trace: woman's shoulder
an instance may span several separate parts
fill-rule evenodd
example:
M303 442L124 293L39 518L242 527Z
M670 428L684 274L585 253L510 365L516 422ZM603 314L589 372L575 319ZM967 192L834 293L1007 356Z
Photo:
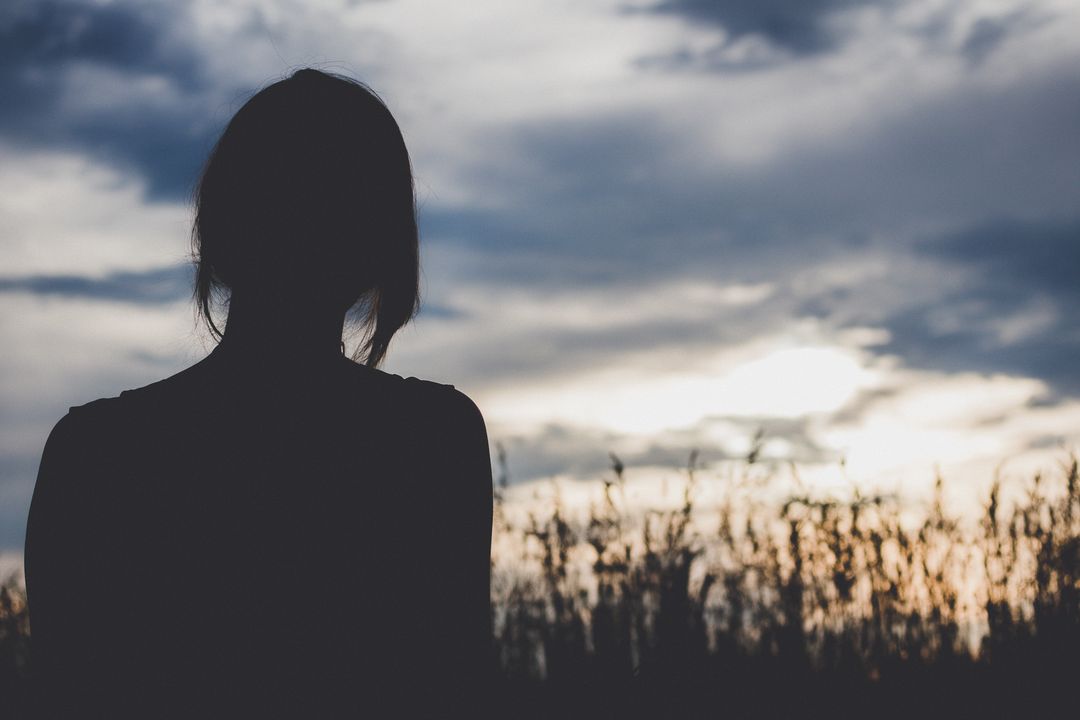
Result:
M47 437L42 451L39 469L39 478L51 468L77 468L85 465L84 471L88 471L90 465L96 465L100 459L108 457L126 442L125 419L128 415L119 396L98 398L69 408L54 424ZM61 472L56 474L63 476L71 473Z
M189 402L193 400L195 386L193 368L189 367L171 376L152 382L120 391L114 395L99 397L80 404L69 406L67 412L58 419L51 432L47 444L59 445L79 441L101 447L111 438L125 433L146 422L149 411L166 412L175 405L175 400L186 398Z
M54 424L47 437L41 454L31 509L31 515L39 515L43 508L66 508L86 511L101 499L101 492L108 483L108 478L98 472L100 458L107 457L120 434L115 431L119 414L119 397L104 397L71 407Z
M105 429L111 421L115 421L120 415L122 402L120 396L110 396L95 399L82 404L70 406L65 414L60 417L51 430L48 440L53 444L68 443L83 439L88 435Z
M482 414L477 405L469 396L451 384L444 384L411 377L406 378L406 382L412 382L425 397L431 398L432 403L442 409L444 413L462 421L476 421L483 422Z
M101 397L79 405L71 406L55 425L52 434L59 436L55 444L65 444L77 438L102 443L107 437L127 434L126 428L137 433L137 427L156 424L150 420L160 415L176 415L178 419L188 415L183 411L189 406L205 409L207 398L204 391L213 392L214 385L194 366L171 376L145 385L124 390L115 396ZM467 433L486 432L483 415L475 401L467 394L452 384L398 374L350 362L347 366L345 388L338 388L348 396L350 388L373 406L381 406L381 414L401 415L414 423L420 417L442 427L453 427Z
M452 384L423 379L413 376L404 377L400 375L380 370L357 366L363 373L373 374L381 380L383 384L404 401L420 404L429 411L438 413L442 417L448 417L464 422L483 422L482 412L472 398Z

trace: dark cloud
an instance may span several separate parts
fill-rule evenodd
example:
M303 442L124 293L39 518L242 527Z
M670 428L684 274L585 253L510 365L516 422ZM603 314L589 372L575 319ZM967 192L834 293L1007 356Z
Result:
M497 209L426 208L423 220L426 241L464 245L477 260L460 282L480 282L496 296L502 286L532 292L541 306L550 294L579 288L604 289L615 299L646 292L658 282L772 283L777 292L765 302L746 307L716 309L710 318L644 319L636 325L572 330L540 327L519 341L504 341L447 369L464 377L509 378L518 373L565 373L639 349L672 346L705 351L782 330L797 318L815 317L827 327L870 326L887 328L894 337L882 350L899 356L911 367L1019 372L1046 379L1063 393L1080 392L1067 367L1075 347L1067 326L1032 327L1027 340L1009 345L1000 343L1000 322L1038 309L1041 296L1067 319L1069 302L1046 283L1063 289L1076 266L1066 230L1057 231L1050 250L1035 249L1030 238L1006 242L1017 227L984 245L960 232L950 243L939 228L979 228L981 234L1001 225L988 217L1040 217L1039 231L1069 226L1080 176L1080 81L1074 73L1050 72L1020 84L966 89L887 114L834 138L791 149L768 162L731 168L707 160L692 138L670 131L663 118L637 115L525 123L492 138L492 155L509 161L472 168L475 184L498 198ZM989 279L990 255L1006 279L958 285L957 277L968 271ZM866 263L894 265L888 273L859 278L857 269ZM941 244L917 242L932 234ZM813 270L833 281L813 281Z
M1080 218L1069 221L1019 221L1007 219L986 223L918 245L917 251L954 270L956 281L937 295L887 318L885 324L893 338L882 350L899 354L911 365L955 372L1012 373L1042 379L1060 396L1080 396L1080 375L1076 371L1075 359L1080 353L1080 329L1073 314L1080 303ZM1013 324L1015 340L1002 332L1003 323Z
M639 58L634 64L645 70L714 72L727 74L760 70L835 49L846 40L845 28L834 20L844 11L872 4L889 11L905 0L767 0L763 2L711 2L707 0L665 0L650 9L654 12L681 15L693 22L711 24L725 29L726 35L713 44L704 47L684 45L668 51ZM980 65L1010 38L1053 21L1051 13L1026 7L1000 15L978 17L972 22L964 6L942 6L922 21L893 27L892 31L903 33L922 45L923 55L957 55L973 67ZM749 38L757 38L765 42L747 43Z
M163 6L154 4L133 5L86 3L58 0L45 0L41 2L11 2L0 16L0 60L7 69L22 63L22 71L80 59L133 70L149 70L175 74L180 78L191 78L196 71L194 56L187 53L171 51L165 47L165 30L172 19Z
M994 51L1008 35L1009 23L1001 20L989 18L982 18L974 23L962 46L962 53L971 63L976 64L980 63Z
M784 440L790 448L790 454L780 461L804 463L831 462L839 459L834 452L820 446L813 437L813 431L807 419L740 417L708 417L693 426L669 433L637 451L619 450L626 438L617 433L573 427L555 423L545 425L540 431L527 435L492 436L492 441L499 443L504 450L510 482L520 482L550 477L564 473L580 479L597 478L610 473L611 463L610 452L614 451L630 471L635 467L665 467L675 470L684 469L692 452L697 452L699 464L703 466L722 461L745 461L746 454L734 454L707 440L706 425L719 420L731 427L734 433L749 442L759 434L762 441ZM763 462L772 463L778 459L760 458Z
M0 113L0 135L25 145L53 148L68 147L94 154L112 164L128 166L147 179L152 197L183 198L189 193L200 165L219 130L215 113L205 106L204 94L211 84L198 54L174 32L185 20L169 3L104 4L48 0L41 2L14 2L0 10ZM72 97L85 100L102 91L91 79L81 86L73 86L74 77L95 77L94 73L77 75L79 68L114 77L119 87L135 87L140 79L151 77L164 81L176 101L162 105L146 102L111 109L106 106L87 113L72 113L65 102Z
M94 300L112 300L143 304L168 303L190 297L193 280L192 268L188 265L180 265L139 272L114 272L99 278L71 275L36 275L16 277L0 277L0 293L28 293L38 295Z
M1049 18L1035 16L1027 7L998 17L983 17L976 20L969 29L960 48L961 54L973 65L978 65L992 55L1007 38L1019 31L1035 27L1049 21Z
M117 271L98 277L74 275L36 275L0 277L0 293L19 293L93 301L101 300L125 302L142 305L174 302L191 298L194 279L194 267L188 263L142 271ZM424 301L420 315L427 318L450 319L462 317L461 311L432 301Z
M509 266L514 275L510 280L555 287L585 287L706 272L711 280L748 280L769 274L769 265L732 261L752 257L763 263L784 258L771 252L781 240L774 216L763 214L760 193L769 192L752 173L739 178L721 165L702 166L700 150L654 115L620 115L520 123L492 142L505 149L506 162L475 167L475 183L500 197L500 208L491 210L426 208L423 216L425 237L436 243L448 237Z
M1030 221L1005 218L986 222L960 232L924 242L917 246L920 252L954 263L962 263L980 270L986 278L986 287L996 290L1011 302L1019 301L1036 293L1050 296L1066 307L1080 303L1080 218L1060 221Z
M1069 67L1015 84L965 88L911 105L883 108L876 114L851 119L845 131L791 147L759 163L726 164L701 147L698 137L681 133L666 118L708 112L690 99L683 106L642 113L522 122L489 136L490 148L468 169L468 183L498 199L493 209L425 208L424 237L433 242L459 242L498 263L510 282L539 286L592 285L677 276L727 281L782 280L789 272L861 249L874 236L893 246L932 227L967 225L1000 215L1051 217L1072 213L1076 203L1074 188L1080 184L1080 78Z
M492 436L492 441L500 444L504 450L509 482L520 482L566 473L580 477L589 477L600 473L610 466L609 452L618 440L618 436L613 433L597 430L592 431L555 424L549 424L537 432L526 435Z
M830 25L831 18L840 11L871 4L882 4L880 0L664 0L650 8L653 12L680 15L694 22L708 23L720 26L734 39L749 35L760 35L772 43L797 55L807 55L832 49L841 39Z
M654 70L669 72L690 70L695 71L732 73L749 72L770 68L788 59L785 54L765 51L760 52L740 53L732 52L733 47L731 42L723 41L703 49L695 49L688 47L681 47L673 51L636 58L633 65L642 70Z

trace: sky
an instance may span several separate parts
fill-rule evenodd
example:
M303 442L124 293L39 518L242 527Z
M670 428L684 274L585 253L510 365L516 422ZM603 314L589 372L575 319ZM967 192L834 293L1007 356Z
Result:
M411 0L198 0L191 2L9 0L0 9L0 553L19 553L40 453L49 431L68 408L166 377L199 360L212 346L190 305L190 194L201 163L228 119L253 92L305 65L350 74L373 86L396 114L413 157L421 219L424 310L394 341L385 370L454 384L476 400L519 488L555 477L570 485L603 475L613 450L641 476L677 469L695 447L706 464L744 457L761 430L766 461L797 464L822 482L928 488L936 468L972 489L998 472L1050 468L1080 441L1080 325L1075 320L1080 284L1080 7L1074 0L471 0L467 4Z

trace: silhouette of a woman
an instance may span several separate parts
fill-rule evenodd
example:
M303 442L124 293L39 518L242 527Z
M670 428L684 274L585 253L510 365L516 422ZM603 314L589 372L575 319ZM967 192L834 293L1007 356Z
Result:
M36 677L47 717L401 717L477 715L488 670L490 619L491 466L484 422L474 402L452 387L378 371L393 334L413 317L418 303L418 242L411 165L398 125L374 92L350 79L306 68L256 94L234 116L212 152L197 189L194 233L197 307L219 343L204 360L167 379L74 408L57 423L45 445L27 527L26 564ZM355 360L343 356L345 319L359 319L365 335ZM215 301L228 302L223 335L210 317Z

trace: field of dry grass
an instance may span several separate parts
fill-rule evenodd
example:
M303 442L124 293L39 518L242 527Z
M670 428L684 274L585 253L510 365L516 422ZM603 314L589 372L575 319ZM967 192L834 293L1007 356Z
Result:
M495 557L495 639L501 673L515 693L554 703L536 714L556 714L556 707L590 707L589 714L658 717L786 717L805 714L896 716L1002 716L1065 703L1080 707L1072 684L1080 671L1080 484L1076 457L1068 458L1053 477L1035 476L1005 502L1001 482L992 486L979 519L954 517L946 506L944 480L938 479L929 509L916 515L891 496L851 494L846 500L792 494L782 502L758 500L739 486L762 485L752 457L719 506L715 529L706 534L695 528L696 456L690 456L681 507L647 514L632 532L620 502L625 469L616 457L600 502L583 518L571 518L556 501L546 515L512 528L496 512L497 534L517 535L518 557L501 559L514 570L501 572Z

